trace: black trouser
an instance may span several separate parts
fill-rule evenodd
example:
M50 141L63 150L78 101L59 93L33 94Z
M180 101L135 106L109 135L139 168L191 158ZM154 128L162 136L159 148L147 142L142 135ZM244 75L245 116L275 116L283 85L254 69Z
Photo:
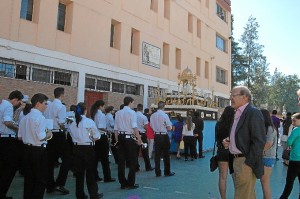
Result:
M185 136L183 137L184 145L184 151L185 159L189 158L188 157L188 151L190 151L190 154L191 158L195 158L197 157L196 150L195 140L194 136Z
M287 199L289 196L293 188L294 181L297 176L300 183L300 161L294 161L290 160L289 163L287 173L286 182L284 190L280 198L281 199Z
M24 150L25 145L24 145L22 140L18 140L17 143L18 141L18 165L17 169L18 169L20 174L23 175L24 175L24 152L25 148Z
M52 189L56 186L65 186L66 181L71 162L71 151L65 132L53 132L53 136L51 140L48 141L47 149L48 159L48 174L47 187L48 189ZM62 158L62 162L56 182L54 180L54 164L58 157Z
M44 195L45 190L47 181L47 157L46 148L34 146L29 146L25 145L24 148L24 199L42 199Z
M138 145L137 145L136 141L131 138L125 138L131 136L129 135L120 134L118 137L118 151L119 155L118 172L118 179L121 186L125 186L127 185L132 186L135 184L136 164L137 155L136 153ZM127 160L127 158L128 158L129 170L127 179L126 180L125 173L125 160Z
M155 171L156 175L161 175L160 162L160 158L163 157L164 165L164 173L165 175L169 175L171 171L170 170L170 157L169 153L170 145L170 140L168 134L163 135L159 134L155 134L154 142L155 144Z
M85 198L84 187L84 175L86 175L86 179L87 187L90 197L91 198L97 198L98 188L98 186L96 180L94 163L95 161L95 152L93 147L92 146L88 146L74 145L73 148L73 161L74 165L73 167L76 174L76 196L78 199Z
M112 153L116 164L118 164L119 159L118 156L118 149L114 146L116 142L115 136L113 131L112 133L111 131L111 151Z
M98 162L100 161L102 166L104 181L112 179L111 178L111 172L109 164L109 143L107 135L102 134L100 139L95 142L95 146L94 147L96 155L95 167L96 171L96 176L98 176L98 169L97 171L98 166Z
M196 137L195 138L195 146L197 146L197 140L198 142L198 151L199 157L203 156L203 133L202 132L197 134L199 135Z
M142 145L138 147L137 150L137 158L139 155L140 150L141 148L143 158L145 163L145 169L148 170L151 168L150 160L149 158L149 154L148 147L144 148L143 149ZM147 143L148 146L148 142L147 137L145 133L140 133L141 139L143 143ZM137 167L139 168L140 166L138 162L138 158L137 159Z
M0 140L0 199L1 199L5 198L6 194L8 191L17 169L18 161L17 140L14 138L5 138L1 137Z

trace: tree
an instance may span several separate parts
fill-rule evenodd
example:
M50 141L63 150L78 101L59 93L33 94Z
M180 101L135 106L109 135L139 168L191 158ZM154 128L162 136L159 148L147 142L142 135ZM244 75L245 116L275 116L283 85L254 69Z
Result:
M298 76L296 74L287 76L279 72L278 72L276 68L275 71L273 75L270 83L269 102L269 108L272 109L276 109L280 111L281 113L283 110L283 106L285 105L287 113L288 112L298 112L297 97L296 91L299 89L299 84L300 80Z
M231 15L231 78L232 76L231 86L232 88L236 86L241 84L246 77L246 68L244 64L243 65L245 58L240 52L241 52L241 47L239 47L239 43L235 41L234 37L233 36L233 31L234 17L235 16Z
M268 90L268 86L270 74L268 68L267 58L263 54L263 48L265 47L257 42L259 38L258 33L259 24L256 22L256 18L250 16L240 40L242 52L241 62L243 66L243 70L245 70L244 76L245 78L243 82L252 92L253 96L253 103L257 106L259 106L267 101L267 97L265 94Z

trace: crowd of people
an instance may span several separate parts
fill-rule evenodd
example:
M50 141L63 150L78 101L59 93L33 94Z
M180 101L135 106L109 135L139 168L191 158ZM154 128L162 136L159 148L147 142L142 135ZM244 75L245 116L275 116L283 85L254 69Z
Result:
M185 119L178 114L171 120L170 116L164 112L165 103L161 101L157 104L157 109L152 111L140 104L135 105L132 97L125 97L119 111L114 112L114 107L105 105L104 100L97 100L88 112L86 104L82 102L71 106L69 110L74 112L74 118L66 118L67 110L63 102L65 91L62 87L54 88L54 101L49 101L47 96L41 93L37 93L31 97L30 104L28 97L17 90L10 93L7 99L1 99L0 104L0 199L12 199L6 195L17 170L24 176L24 199L43 198L45 193L59 192L64 195L69 194L69 190L65 187L69 170L76 178L76 188L75 194L77 199L96 199L103 198L104 194L100 192L97 182L102 181L106 183L116 182L116 178L111 175L109 155L110 150L118 167L118 180L121 189L136 189L140 186L136 182L136 172L141 169L137 158L141 152L144 162L146 172L154 170L156 178L162 176L160 163L162 158L164 164L163 173L166 177L176 175L171 169L170 154L171 140L177 144L176 158L180 160L181 156L180 142L184 143L184 161L203 158L202 149L204 123L198 112L188 112ZM273 166L278 159L277 155L278 141L280 134L279 129L282 122L283 131L281 138L282 147L291 149L288 165L287 175L284 190L280 198L285 199L290 195L296 177L300 180L300 113L288 114L283 122L278 118L275 110L270 114L268 110L255 108L251 103L252 95L248 88L243 86L239 86L232 89L230 96L231 106L226 107L215 127L215 135L219 173L219 191L222 199L226 199L226 188L228 172L232 175L235 190L234 198L255 198L255 181L260 178L264 199L271 199L270 178ZM58 174L55 179L54 170L59 157L61 162ZM98 161L102 166L103 179L101 178L98 169ZM85 177L89 196L84 191ZM154 164L153 168L150 161L154 152ZM127 167L129 171L125 177Z

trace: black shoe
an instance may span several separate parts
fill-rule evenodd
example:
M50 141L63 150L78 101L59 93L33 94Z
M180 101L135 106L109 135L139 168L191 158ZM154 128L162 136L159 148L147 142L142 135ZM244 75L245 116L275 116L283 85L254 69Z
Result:
M104 180L104 183L115 182L117 180L114 178L109 178L111 179Z
M203 156L199 156L199 158L205 158L205 156L201 155Z
M98 193L96 198L94 199L99 199L103 198L104 194L102 193Z
M86 195L79 197L75 197L78 199L88 199L88 196Z
M191 157L191 161L194 161L193 157L192 159Z
M128 184L127 189L135 189L139 188L139 185L137 184L133 184L135 185L129 185Z
M97 182L99 182L103 181L103 178L100 178L99 176L97 177L96 178Z
M119 188L124 189L126 188L126 185L120 185L122 186Z
M165 174L166 177L173 176L175 175L175 172L172 172L168 174Z
M48 193L53 193L55 190L55 188L47 188L46 191Z
M160 174L156 174L156 177L160 177L162 175Z
M156 168L149 167L151 168L146 169L146 171L152 171Z
M185 157L185 161L188 161L187 157L186 159Z
M55 188L55 191L59 192L63 195L65 195L69 194L69 190L68 190L62 186L59 186Z

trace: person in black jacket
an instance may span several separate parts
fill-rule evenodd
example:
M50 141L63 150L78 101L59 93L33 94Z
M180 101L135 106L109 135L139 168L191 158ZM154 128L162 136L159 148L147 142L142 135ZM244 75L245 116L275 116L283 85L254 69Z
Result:
M217 143L217 157L219 172L219 183L218 181L219 186L219 190L221 198L224 199L226 198L226 185L229 166L229 149L225 149L225 148L222 143L222 142L225 138L229 137L230 133L231 126L233 122L235 111L231 106L227 106L224 110L219 120L216 124L215 129L215 139Z
M195 128L193 133L194 133L196 145L197 147L197 140L199 144L198 147L198 157L200 158L204 158L202 151L203 151L203 132L202 132L204 127L204 123L201 117L200 116L199 111L195 111L194 114L193 123L195 124ZM195 158L197 158L196 156Z

